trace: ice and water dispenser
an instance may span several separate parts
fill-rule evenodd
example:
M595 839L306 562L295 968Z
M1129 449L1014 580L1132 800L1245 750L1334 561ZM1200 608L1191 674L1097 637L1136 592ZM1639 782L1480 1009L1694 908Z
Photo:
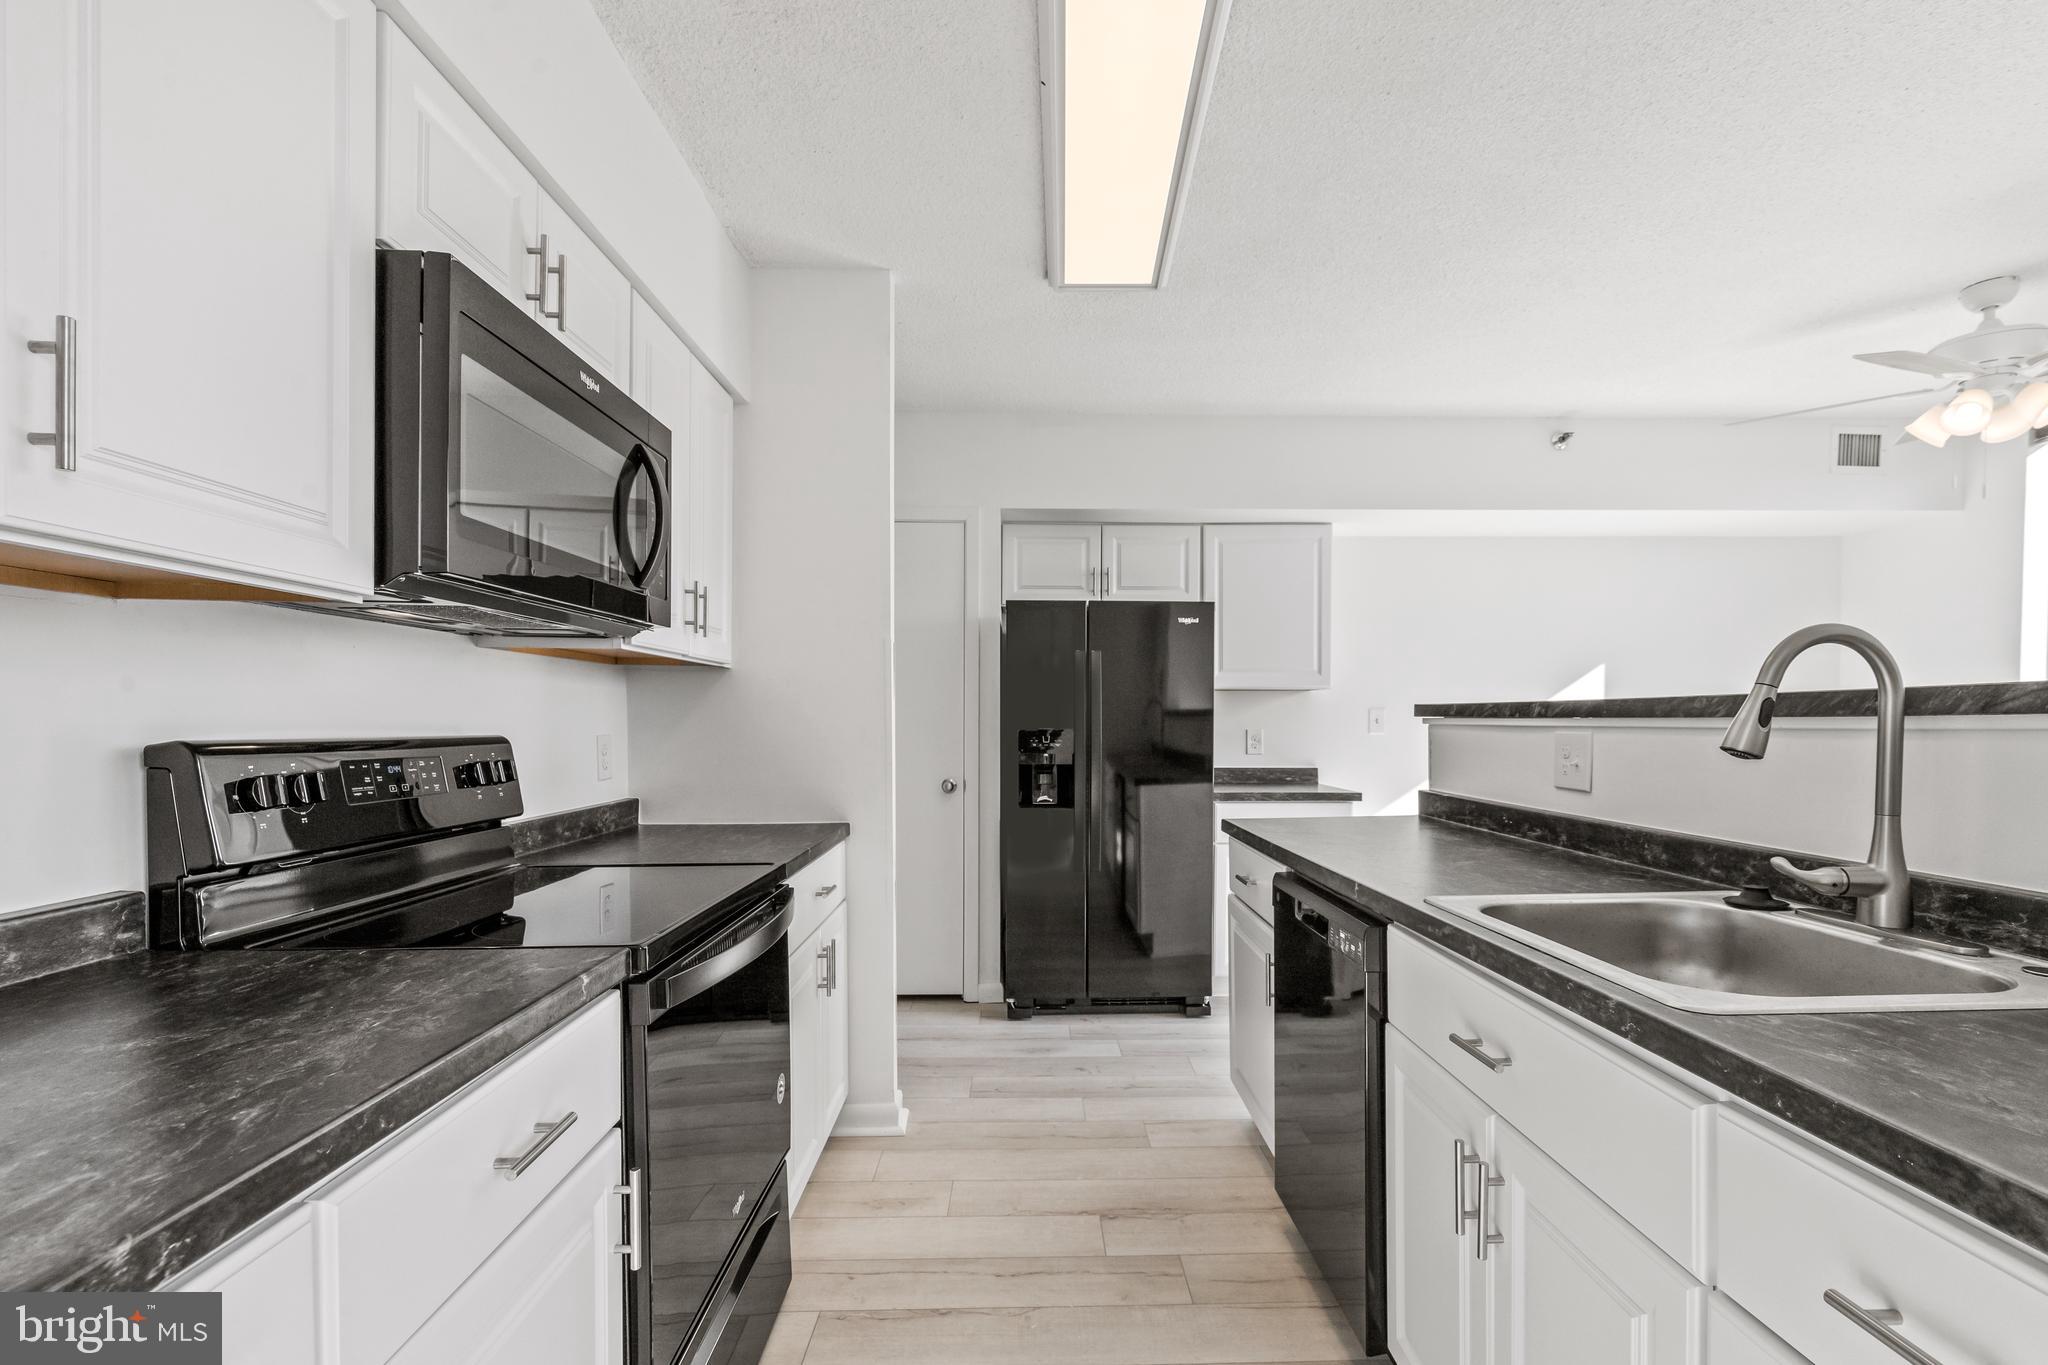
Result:
M1074 806L1074 782L1073 731L1066 729L1027 729L1018 731L1018 804L1023 807L1070 808Z

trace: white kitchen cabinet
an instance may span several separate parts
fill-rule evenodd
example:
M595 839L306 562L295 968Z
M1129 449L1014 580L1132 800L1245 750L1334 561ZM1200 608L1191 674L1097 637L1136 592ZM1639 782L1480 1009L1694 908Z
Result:
M632 392L636 400L671 431L669 502L666 515L670 549L670 624L645 631L619 644L622 652L691 660L703 653L694 597L690 594L688 570L696 505L692 483L694 416L692 395L696 384L711 381L683 341L637 293L633 298Z
M135 573L166 571L327 598L359 597L372 589L376 30L372 0L24 0L4 7L4 241L0 241L0 393L12 417L0 457L0 541L22 550L100 560ZM59 360L73 382L75 420L67 447L29 443L27 433L57 430ZM61 356L28 349L59 337L59 315L75 320L75 343Z
M1402 1365L1482 1365L1486 1358L1484 1283L1473 1243L1474 1205L1480 1165L1487 1157L1487 1108L1396 1030L1386 1030L1385 1095L1389 1348Z
M1707 1365L1811 1365L1721 1292L1715 1292L1709 1295L1706 1359Z
M1223 821L1230 820L1351 816L1357 812L1357 804L1348 802L1236 802L1215 804L1214 869L1215 904L1212 949L1214 966L1220 974L1214 984L1215 994L1231 995L1227 970L1231 897L1236 894L1271 923L1271 871L1265 873L1263 884L1247 887L1233 881L1234 864L1239 860L1238 846L1222 829ZM1248 849L1244 851L1277 871L1279 865Z
M536 310L541 319L561 340L615 384L630 387L632 352L633 288L624 273L550 195L540 194L538 234L545 251L545 276Z
M1103 528L1097 524L1061 524L1013 523L1003 526L1004 600L1084 600L1098 597L1102 567Z
M1194 525L1106 525L1101 528L1102 553L1101 597L1110 600L1194 601L1202 599L1202 527Z
M222 1294L222 1348L224 1365L315 1365L319 1359L320 1315L315 1239L310 1210L301 1205L245 1235L164 1287L178 1292L216 1292Z
M1292 690L1328 688L1331 683L1330 602L1332 529L1329 525L1292 524L1204 526L1201 556L1205 599L1214 603L1217 689Z
M1234 896L1229 911L1229 1066L1234 1087L1250 1112L1269 1152L1274 1151L1274 1045L1273 958L1274 932L1270 922Z
M788 1173L792 1209L797 1205L845 1103L849 1080L849 1020L845 983L847 908L843 898L802 944L792 949L789 969L790 989L791 1065L790 1089L791 1139Z
M1557 1361L1580 1365L1692 1365L1700 1359L1706 1288L1509 1124L1492 1117L1491 1162L1477 1169L1488 1183L1474 1182L1478 1237L1500 1236L1500 1243L1485 1247L1491 1312L1489 1361L1494 1365Z
M618 1365L624 1358L624 1264L615 1248L624 1241L623 1201L615 1191L621 1177L622 1144L615 1128L554 1189L525 1221L391 1359L392 1365Z
M541 190L533 173L388 16L378 16L379 151L377 236L387 246L449 253L514 302L531 312L543 269L539 245Z
M734 401L731 394L692 356L690 464L688 485L689 531L688 558L672 570L673 594L695 589L697 629L692 657L702 662L729 664L734 660L733 567L734 445Z

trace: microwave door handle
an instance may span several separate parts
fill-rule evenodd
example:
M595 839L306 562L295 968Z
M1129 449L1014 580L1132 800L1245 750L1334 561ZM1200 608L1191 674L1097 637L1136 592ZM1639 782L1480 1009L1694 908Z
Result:
M654 512L653 524L649 539L649 551L645 564L633 580L635 587L643 587L661 558L661 549L667 536L668 504L668 491L660 469L654 458L638 445L634 448L640 453L647 476Z
M642 587L658 562L658 551L666 525L666 502L659 475L650 456L643 446L636 444L628 456L615 485L612 512L613 526L619 557L634 588ZM631 490L643 471L654 491L655 527L648 554L643 561L634 548L628 523L628 512Z

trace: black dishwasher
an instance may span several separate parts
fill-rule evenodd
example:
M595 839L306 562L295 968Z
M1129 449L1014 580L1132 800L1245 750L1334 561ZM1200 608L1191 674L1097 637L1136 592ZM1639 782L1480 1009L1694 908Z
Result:
M1383 1048L1386 927L1286 873L1273 879L1275 949L1274 1094L1276 1189L1329 1287L1369 1355L1386 1352L1386 1293Z

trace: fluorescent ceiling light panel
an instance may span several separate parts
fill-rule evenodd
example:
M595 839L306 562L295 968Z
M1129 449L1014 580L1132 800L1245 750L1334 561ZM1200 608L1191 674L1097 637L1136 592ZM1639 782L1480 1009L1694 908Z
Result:
M1041 0L1044 31L1048 271L1054 286L1152 288L1163 282L1228 0Z

